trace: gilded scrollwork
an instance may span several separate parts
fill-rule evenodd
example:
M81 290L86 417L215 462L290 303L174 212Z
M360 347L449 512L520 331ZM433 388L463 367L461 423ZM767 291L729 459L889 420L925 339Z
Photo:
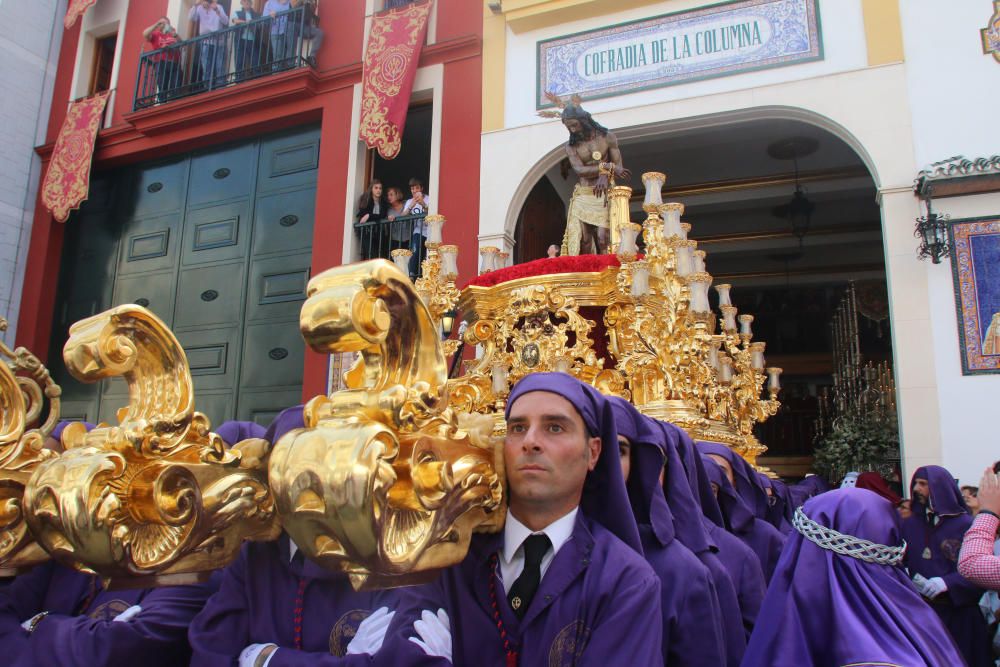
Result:
M41 462L55 458L56 453L44 447L45 438L52 432L59 418L61 390L37 357L24 348L11 349L0 341L0 465L0 572L8 576L47 560L49 556L34 539L25 520L23 498L25 486L30 476ZM28 428L38 421L47 402L47 419L36 428ZM6 331L7 322L0 317L0 331Z
M62 438L67 451L57 458L41 463L29 480L25 496L28 522L34 535L54 558L78 569L95 572L108 579L178 581L198 579L234 559L243 540L274 539L279 529L266 477L267 442L249 439L227 450L204 415L195 411L191 377L184 351L172 333L153 313L137 305L123 305L73 324L63 355L70 374L86 383L121 375L129 387L129 404L118 410L118 426L100 426L88 433L83 429L67 429Z
M299 324L306 342L319 353L359 352L355 366L345 376L346 389L312 399L304 408L305 428L287 432L276 444L270 460L270 482L285 529L307 556L324 566L349 573L356 587L396 586L422 581L464 558L473 531L498 529L502 522L503 480L501 450L492 439L492 418L461 417L447 396L445 360L438 327L425 304L403 272L383 259L328 270L310 280Z

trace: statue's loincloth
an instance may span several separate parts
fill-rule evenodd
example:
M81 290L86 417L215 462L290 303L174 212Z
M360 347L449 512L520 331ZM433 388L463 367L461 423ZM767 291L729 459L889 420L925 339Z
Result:
M567 221L562 250L562 255L579 255L582 235L582 224L587 224L598 227L610 228L610 211L603 196L595 196L593 187L576 184L567 210Z

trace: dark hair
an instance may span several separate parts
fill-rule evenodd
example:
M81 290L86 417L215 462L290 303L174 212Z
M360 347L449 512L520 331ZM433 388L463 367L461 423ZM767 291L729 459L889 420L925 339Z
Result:
M574 146L594 134L604 136L608 134L609 130L593 119L591 114L578 105L572 104L568 104L563 110L561 114L562 121L571 120L576 120L580 122L583 127L583 132L570 133L569 145Z
M968 491L973 497L977 497L978 493L978 487L970 485L965 485L960 487L960 491Z
M396 186L389 186L385 191L386 197L389 192L394 192L398 195L398 199L401 203L405 201L405 195L402 190L402 189Z
M417 186L421 187L422 190L424 188L423 184L421 180L415 177L411 178L410 178L408 183L409 187Z
M1000 461L996 461L993 466L993 470L994 474L1000 474Z
M382 182L378 179L374 177L371 181L367 190L363 193L359 199L359 209L363 211L371 204L372 198L372 189L377 184L382 186ZM387 208L387 193L383 188L383 192L379 198L380 208L384 210Z

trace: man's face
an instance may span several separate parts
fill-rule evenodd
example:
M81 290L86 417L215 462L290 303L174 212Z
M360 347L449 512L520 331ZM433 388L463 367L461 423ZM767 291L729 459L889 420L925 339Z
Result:
M718 464L725 474L731 484L735 484L734 472L728 460L724 456L713 454L708 454L709 457Z
M561 396L550 392L536 391L522 396L512 405L507 423L507 432L504 448L504 458L512 505L520 507L565 507L567 512L579 502L587 473L595 467L601 448L601 438L589 436L582 418L570 402Z
M929 506L930 494L929 486L926 479L918 478L914 480L912 491L913 499L926 506Z
M243 9L248 10L252 8L252 0L241 0L241 5Z
M626 437L619 435L618 438L620 461L624 479L627 481L630 473L631 455L631 443Z
M410 188L411 196L415 197L418 195L422 194L422 186L418 185L411 185Z
M212 0L202 0L201 5L206 9L210 8L212 4Z
M562 121L567 130L572 134L577 134L582 132L583 126L579 120L570 118Z

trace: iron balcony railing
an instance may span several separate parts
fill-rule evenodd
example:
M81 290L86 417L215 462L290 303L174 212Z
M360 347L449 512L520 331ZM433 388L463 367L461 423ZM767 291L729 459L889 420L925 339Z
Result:
M202 93L263 76L315 64L306 57L307 40L302 37L308 32L305 28L311 17L305 5L270 17L265 17L206 34L160 49L142 54L140 64L133 110L140 110L158 104Z
M414 278L419 274L421 262L426 258L425 240L424 215L400 216L391 221L381 220L354 224L359 239L362 260L378 258L391 259L391 251L395 249L407 249L413 252L409 265L410 276Z

